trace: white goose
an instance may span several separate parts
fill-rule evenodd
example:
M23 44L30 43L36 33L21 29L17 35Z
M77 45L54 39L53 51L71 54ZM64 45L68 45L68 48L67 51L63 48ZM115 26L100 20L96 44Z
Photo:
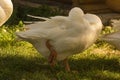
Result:
M65 64L65 68L69 71L70 70L69 65L67 61L67 57L74 54L79 53L86 49L93 44L96 40L98 36L101 31L102 27L102 23L100 19L100 18L95 15L91 14L84 14L82 10L80 8L76 7L70 10L69 15L65 17L66 16L57 16L49 18L48 19L44 18L47 21L40 22L33 24L27 26L30 28L30 29L24 32L17 32L16 35L20 38L31 43L44 57L49 58L50 58L50 63L53 64L55 63L55 60L61 61L59 60L64 60Z
M117 32L113 32L108 34L103 35L100 39L107 42L112 45L116 47L116 49L120 50L120 20L111 20L113 29Z
M111 33L110 33L102 36L101 39L102 40L103 40L114 46L119 50L120 50L120 31L115 32Z
M2 25L8 20L11 15L13 11L13 5L11 0L0 0L0 27Z

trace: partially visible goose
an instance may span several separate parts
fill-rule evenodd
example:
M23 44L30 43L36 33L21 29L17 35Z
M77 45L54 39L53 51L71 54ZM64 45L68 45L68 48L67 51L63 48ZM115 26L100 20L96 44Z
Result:
M108 34L102 36L101 39L102 40L103 40L114 46L119 50L120 50L120 31L116 31L118 32L115 32Z
M111 22L112 26L115 31L116 32L114 32L107 34L104 35L99 39L103 40L116 47L116 49L120 50L120 20L111 20Z
M71 55L73 55L79 53L83 51L92 45L96 40L101 31L102 27L102 23L100 19L100 18L93 14L84 14L82 10L80 8L76 7L71 9L68 16L58 16L47 18L49 19L44 18L46 21L41 22L41 21L37 23L29 25L28 26L30 29L24 32L17 32L16 35L20 38L31 43L44 57L49 58L50 58L50 63L53 64L54 64L56 60L61 61L59 60L64 60L66 70L70 71L69 65L67 61L67 57Z
M11 0L0 0L0 27L2 25L8 20L11 15L13 11L13 5Z

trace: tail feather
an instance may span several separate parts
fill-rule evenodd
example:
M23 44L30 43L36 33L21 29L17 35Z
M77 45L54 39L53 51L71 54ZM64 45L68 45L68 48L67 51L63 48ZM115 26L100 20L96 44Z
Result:
M27 16L38 19L41 19L46 21L50 19L48 18L42 17L30 15L28 14Z

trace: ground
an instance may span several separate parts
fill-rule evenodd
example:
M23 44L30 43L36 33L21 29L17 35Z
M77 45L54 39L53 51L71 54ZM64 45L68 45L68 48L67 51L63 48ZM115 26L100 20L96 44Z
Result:
M71 71L69 72L65 71L63 66L62 61L57 63L53 69L47 62L47 60L38 53L30 43L23 41L18 41L13 39L14 36L13 31L19 31L18 28L6 29L8 28L1 28L0 31L1 31L0 38L0 80L120 80L120 52L117 50L112 46L104 42L98 41L94 44L87 50L79 54L75 55L69 57L69 61L71 69Z

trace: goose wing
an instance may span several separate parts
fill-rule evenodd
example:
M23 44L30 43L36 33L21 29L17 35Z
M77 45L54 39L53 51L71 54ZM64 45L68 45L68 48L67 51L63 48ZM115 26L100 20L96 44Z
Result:
M50 39L54 37L54 36L58 36L58 35L63 33L63 31L64 33L63 28L67 26L66 25L67 17L57 16L56 17L52 17L52 18L42 22L38 22L34 24L29 25L26 27L31 28L29 30L22 32L16 32L16 35L21 38L26 39L24 38L29 39L38 39L43 38Z

